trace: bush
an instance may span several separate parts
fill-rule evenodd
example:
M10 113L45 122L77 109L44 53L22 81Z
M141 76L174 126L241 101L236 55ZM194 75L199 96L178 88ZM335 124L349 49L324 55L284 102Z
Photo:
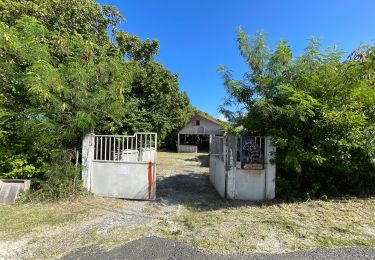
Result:
M51 155L52 159L51 158L52 163L48 166L45 172L38 178L32 178L32 190L29 192L20 196L19 201L23 202L36 201L52 201L68 199L68 200L76 198L78 196L86 193L83 187L80 175L81 169L80 165L71 162L77 159L74 157L78 155L73 151L58 151L60 152L55 152Z
M297 196L302 197L339 196L343 194L356 195L375 195L375 62L375 46L363 47L357 50L358 54L346 59L343 52L335 48L322 51L319 41L312 39L301 56L294 57L286 41L280 41L273 52L267 44L265 34L261 33L251 38L240 28L237 32L239 47L241 54L249 65L249 69L244 75L244 80L235 80L226 68L220 68L228 94L228 98L221 110L237 125L244 127L244 134L274 136L277 148L275 161L277 165L277 195L281 197ZM239 111L228 111L227 106L245 108Z
M48 200L70 199L74 198L78 195L82 194L84 190L83 189L82 182L80 179L80 167L77 167L70 163L65 163L62 165L55 165L50 167L45 174L46 181L41 183L41 187L43 196Z

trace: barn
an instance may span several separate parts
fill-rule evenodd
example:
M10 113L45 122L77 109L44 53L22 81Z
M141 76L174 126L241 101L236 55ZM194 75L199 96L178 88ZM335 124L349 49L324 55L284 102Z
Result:
M217 135L222 135L223 131L222 122L202 113L196 113L194 117L178 132L177 143L177 152L191 152L195 153L200 152L208 152L210 144L210 137Z

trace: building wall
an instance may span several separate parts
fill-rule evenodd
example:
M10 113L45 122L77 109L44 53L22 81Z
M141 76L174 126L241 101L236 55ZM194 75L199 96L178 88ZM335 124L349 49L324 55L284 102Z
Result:
M206 135L213 134L218 134L222 131L222 127L221 126L210 121L198 115L193 118L179 133L180 134L208 134ZM200 124L198 127L196 124L196 120L200 120Z

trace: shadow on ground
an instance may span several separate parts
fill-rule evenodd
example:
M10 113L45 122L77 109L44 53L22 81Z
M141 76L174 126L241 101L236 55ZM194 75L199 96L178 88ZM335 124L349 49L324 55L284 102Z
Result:
M209 155L205 155L205 154L203 155L198 155L197 157L193 158L188 158L184 159L184 161L189 162L200 162L200 167L209 167Z
M208 201L221 201L221 199L212 185L209 180L208 176L197 172L193 170L183 170L181 174L177 174L157 181L157 198L164 203L169 204L189 204L202 203Z
M196 165L196 167L190 168L190 165L186 165L180 169L176 170L175 174L167 177L159 178L157 181L157 198L156 202L160 202L169 205L176 205L181 204L195 209L201 211L218 209L239 207L249 205L263 205L261 206L273 205L277 203L276 201L260 202L240 201L228 200L221 198L209 180L209 175L202 172L202 168L209 167L209 159L208 155L199 155L196 157L182 159L187 162L200 162L200 165Z
M266 207L276 205L283 203L293 203L298 201L273 200L267 201L247 201L223 199L219 195L213 186L209 179L209 175L201 172L203 168L207 169L209 166L209 155L205 154L195 155L191 157L182 159L184 162L198 163L194 165L185 165L178 169L175 174L167 177L158 178L157 183L157 198L156 202L161 202L170 205L176 205L181 204L195 209L201 211L209 211L219 209L227 209L245 206L259 206Z

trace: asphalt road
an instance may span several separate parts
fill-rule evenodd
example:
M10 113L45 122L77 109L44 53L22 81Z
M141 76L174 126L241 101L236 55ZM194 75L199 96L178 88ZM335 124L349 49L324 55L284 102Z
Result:
M206 254L191 246L180 242L168 239L156 237L146 237L128 243L107 252L102 251L95 247L90 247L82 248L62 258L65 259L143 259L181 259L185 260L190 259L230 259L237 260L244 259L267 260L283 260L290 259L294 260L307 259L338 259L342 260L363 259L375 259L375 249L363 248L350 248L328 249L318 249L307 251L301 251L289 253L277 254L260 254L256 253L252 254Z

